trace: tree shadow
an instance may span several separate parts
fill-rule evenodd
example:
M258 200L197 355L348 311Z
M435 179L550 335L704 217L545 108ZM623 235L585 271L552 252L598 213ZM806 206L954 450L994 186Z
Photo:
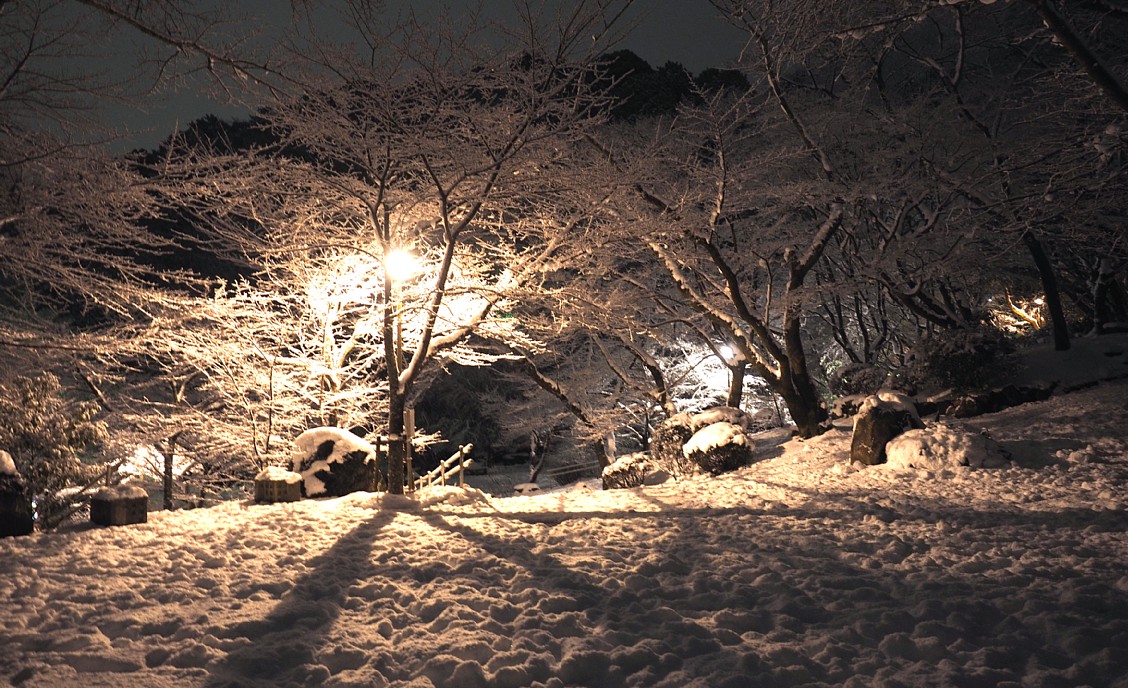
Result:
M210 688L262 685L317 683L316 677L298 675L303 667L317 664L317 649L325 644L328 634L340 616L350 587L379 574L371 558L373 545L381 530L396 518L396 510L382 510L338 540L325 552L310 560L311 570L301 578L266 618L239 623L215 632L232 641L249 643L230 652L213 667L206 685Z

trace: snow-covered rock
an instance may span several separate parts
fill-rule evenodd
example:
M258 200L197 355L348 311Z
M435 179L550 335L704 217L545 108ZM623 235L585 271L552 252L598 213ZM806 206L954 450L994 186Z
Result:
M0 450L0 475L19 475L13 458L8 451Z
M854 419L850 455L850 461L866 465L876 465L886 462L886 446L889 441L909 429L924 427L911 398L901 393L882 391L865 399Z
M320 427L305 431L296 439L292 457L292 470L302 476L304 482L303 491L308 496L339 496L358 491L373 491L377 489L379 478L377 449L362 438L344 429L333 427Z
M923 423L918 415L915 402L909 395L899 392L886 390L882 390L877 393L866 397L859 407L854 420L856 426L859 417L873 409L879 407L889 410L908 414L912 419L915 427L923 427Z

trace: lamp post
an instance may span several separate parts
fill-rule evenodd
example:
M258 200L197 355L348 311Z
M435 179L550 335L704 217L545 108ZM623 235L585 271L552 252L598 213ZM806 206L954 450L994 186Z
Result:
M405 463L409 460L410 454L406 401L406 391L402 373L407 365L404 350L401 313L402 309L397 285L415 276L419 270L419 260L410 252L403 249L385 251L383 266L384 271L385 309L383 321L385 354L389 387L388 437L389 493L403 494Z

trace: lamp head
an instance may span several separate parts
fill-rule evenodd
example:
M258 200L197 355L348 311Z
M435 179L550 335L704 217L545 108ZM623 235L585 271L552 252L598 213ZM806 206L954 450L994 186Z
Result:
M393 282L401 282L410 279L418 274L420 267L418 258L407 249L397 249L387 254L384 267L386 277Z

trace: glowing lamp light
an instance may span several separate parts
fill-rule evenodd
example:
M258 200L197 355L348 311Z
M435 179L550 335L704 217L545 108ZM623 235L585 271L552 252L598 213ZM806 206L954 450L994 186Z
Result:
M402 282L415 276L419 271L419 261L417 257L409 251L405 249L398 249L391 252L387 255L384 268L387 278L394 282Z

